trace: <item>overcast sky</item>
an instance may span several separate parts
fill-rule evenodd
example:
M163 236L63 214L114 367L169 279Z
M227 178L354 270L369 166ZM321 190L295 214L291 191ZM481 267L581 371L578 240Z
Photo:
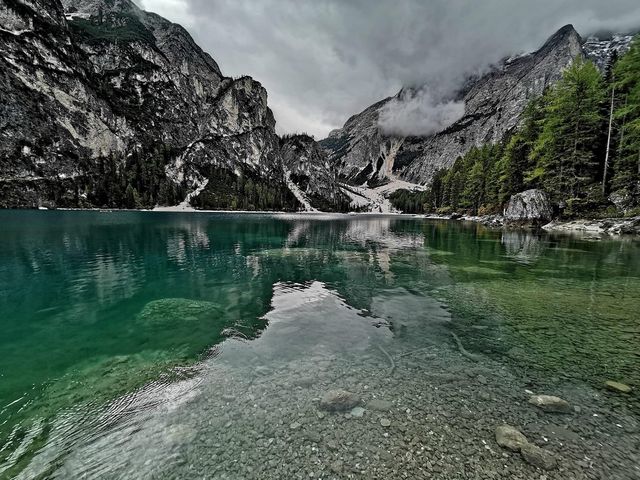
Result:
M144 9L155 12L187 28L201 47L213 56L226 76L248 74L263 84L269 93L269 103L275 114L279 132L308 132L320 140L332 129L342 126L348 117L381 99L394 94L404 85L429 85L429 101L455 88L467 73L485 69L505 56L535 49L564 24L572 23L581 35L598 30L628 31L640 26L640 0L282 0L138 0Z

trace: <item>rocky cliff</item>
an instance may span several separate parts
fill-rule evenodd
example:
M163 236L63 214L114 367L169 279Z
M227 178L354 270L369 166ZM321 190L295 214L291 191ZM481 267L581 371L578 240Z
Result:
M156 15L140 10L131 0L0 0L0 134L0 206L147 207L176 204L186 199L200 208L297 209L301 204L287 185L288 177L265 89L251 77L225 78L215 61L198 47L185 29ZM332 179L323 177L312 181L318 184L317 195L337 188L335 183L319 185ZM322 200L332 203L333 197Z
M292 190L307 210L335 211L333 210L344 211L349 210L350 199L339 186L337 171L331 164L326 153L313 138L307 135L288 135L281 138L281 150L286 176Z
M320 142L330 156L330 160L339 168L342 177L353 184L378 184L386 179L395 177L417 184L427 184L437 170L451 167L455 160L469 151L472 147L500 141L508 131L517 126L526 105L532 97L540 95L545 88L559 79L564 69L579 55L589 56L599 65L604 65L611 51L628 48L631 36L617 36L601 40L592 37L585 43L572 26L568 25L559 30L536 52L507 59L501 64L485 75L468 80L457 96L457 100L465 102L465 112L461 118L443 131L427 137L394 137L384 135L378 125L380 112L394 97L390 97L375 104L349 119L342 128L331 132L328 138ZM411 96L411 89L404 89L395 98Z

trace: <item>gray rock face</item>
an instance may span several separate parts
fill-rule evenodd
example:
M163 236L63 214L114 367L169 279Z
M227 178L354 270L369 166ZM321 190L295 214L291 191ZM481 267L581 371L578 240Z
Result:
M553 211L548 196L542 190L532 189L513 195L510 199L503 212L504 218L506 223L546 223L553 217Z
M0 189L3 194L0 206L37 206L44 203L61 206L102 206L92 187L104 176L107 163L115 178L132 169L131 162L135 160L146 170L157 169L159 180L152 190L138 193L151 205L175 196L175 203L207 182L210 190L216 186L215 168L259 179L287 190L284 167L273 115L267 104L267 91L251 77L232 79L224 76L215 61L199 48L183 28L154 14L142 11L130 0L57 0L21 2L17 0L4 0L0 7L0 91L3 101L0 107ZM158 191L172 192L176 195L160 195ZM324 193L319 179L317 190Z
M620 55L627 52L633 39L633 35L627 35L615 34L601 38L597 36L592 36L586 39L583 45L583 49L587 57L594 62L599 69L604 70L614 50Z
M382 100L349 119L342 128L331 132L328 138L320 142L344 178L355 184L380 180L392 173L409 182L427 184L437 170L451 167L458 157L465 154L474 146L501 141L505 134L519 124L523 112L530 99L541 94L545 88L560 79L563 71L577 56L586 54L581 38L571 25L559 29L537 52L508 59L484 76L470 79L457 98L465 102L465 115L448 128L432 136L397 138L383 135L378 127L378 118L381 110L392 98ZM629 44L617 38L599 42L597 49L593 44L588 54L600 58L616 49L620 49ZM409 93L405 90L396 97Z
M627 192L623 190L612 192L609 196L609 200L621 212L626 214L631 208L634 202L633 197Z
M520 431L509 425L504 425L496 428L495 435L496 441L500 446L516 452L521 450L522 446L528 443L527 439Z
M304 199L313 208L324 211L339 211L348 210L349 200L341 189L338 181L337 170L332 168L326 154L312 137L305 135L292 135L281 138L281 151L285 172L289 181L293 183Z
M361 401L360 397L357 394L343 390L330 390L322 398L320 402L320 408L329 411L347 411L359 405Z

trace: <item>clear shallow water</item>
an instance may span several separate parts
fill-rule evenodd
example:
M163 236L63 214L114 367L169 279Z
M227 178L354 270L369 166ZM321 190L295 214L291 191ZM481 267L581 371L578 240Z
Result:
M368 478L489 478L494 475L532 478L534 470L515 455L506 458L493 439L494 427L507 420L563 459L562 468L548 474L549 478L637 478L640 367L640 243L629 239L595 241L518 232L487 231L482 226L394 217L71 212L0 212L0 477L45 478L203 478L330 478L360 474ZM383 413L367 408L362 418L318 414L318 398L330 388L348 388L368 400L379 398L392 402L392 409ZM579 408L572 416L544 416L528 405L526 390L562 396ZM620 380L636 388L629 396L603 391L604 380ZM450 333L455 333L477 362L462 355ZM390 419L391 427L381 427L380 418Z

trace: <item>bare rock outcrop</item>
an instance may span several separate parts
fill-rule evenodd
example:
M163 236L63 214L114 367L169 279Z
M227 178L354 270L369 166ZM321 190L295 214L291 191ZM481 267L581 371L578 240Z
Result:
M531 189L512 196L504 210L503 214L506 224L544 224L551 220L553 213L551 203L546 193L537 189Z

